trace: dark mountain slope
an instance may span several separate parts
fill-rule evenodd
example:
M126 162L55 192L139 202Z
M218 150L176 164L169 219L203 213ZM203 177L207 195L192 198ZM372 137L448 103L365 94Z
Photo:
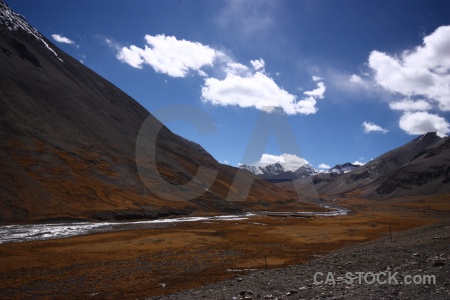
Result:
M373 194L396 196L401 196L409 194L413 191L418 194L427 194L450 193L450 139L446 138L437 142L428 148L418 154L408 163L388 174L386 178L382 180L380 184Z
M448 180L450 164L450 152L448 148L449 138L440 138L433 132L423 135L402 146L384 154L364 165L346 174L329 178L321 178L320 175L314 179L320 193L332 195L346 193L355 190L362 190L364 195L377 198L382 197L390 197L396 195L421 194L422 193L429 194L450 192L449 185L445 184Z
M0 157L1 164L0 183L0 221L34 220L61 217L131 218L152 217L173 214L185 214L195 211L227 212L262 208L258 203L274 208L290 201L292 197L267 182L256 180L248 197L239 202L225 201L237 169L220 164L201 147L174 134L153 117L139 104L112 84L60 50L36 31L21 17L14 13L0 0L0 136L1 140ZM137 171L135 157L136 139L142 124L149 117L153 133L162 126L156 144L156 158L158 170L165 179L176 184L185 184L194 177L201 165L218 172L217 178L208 192L200 182L195 189L204 191L190 201L170 201L167 197L176 198L176 190L168 190L165 197L155 192L159 187L159 183L152 174L148 179L149 188L143 184ZM258 179L248 172L244 180Z

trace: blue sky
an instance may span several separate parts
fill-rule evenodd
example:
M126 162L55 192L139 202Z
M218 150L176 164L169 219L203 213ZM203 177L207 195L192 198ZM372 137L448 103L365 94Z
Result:
M174 132L199 143L219 161L235 166L242 162L262 164L284 159L287 164L301 162L304 157L315 169L346 162L366 162L428 131L439 131L440 135L450 134L450 1L382 1L378 0L330 1L317 0L299 1L196 1L179 0L127 1L105 0L53 1L9 0L7 4L59 47L120 88L153 113L182 104L205 111L216 131L206 134L198 133L191 123L183 121L172 121L166 124ZM255 154L263 161L243 161L258 119L265 114L279 114L288 121L289 127L286 131L298 147L291 155L280 156L287 150L279 146L275 137L270 138L262 153Z

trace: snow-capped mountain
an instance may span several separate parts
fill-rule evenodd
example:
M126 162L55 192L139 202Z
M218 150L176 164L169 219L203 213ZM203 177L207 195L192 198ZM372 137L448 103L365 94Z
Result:
M49 45L42 36L36 29L29 25L24 16L16 13L11 10L4 2L0 2L0 25L6 28L11 31L19 31L23 32L37 40L40 43L49 51L59 60L63 63L63 61L53 49Z
M361 166L357 165L348 162L343 164L338 164L335 166L324 172L325 173L347 173Z
M281 163L277 162L278 163L271 164L264 166L256 166L242 165L238 166L242 169L245 169L257 175L261 175L263 177L269 177L278 176L287 172L293 173L291 171L287 171L282 165Z
M306 164L302 166L294 172L297 176L299 178L312 176L318 174L318 171L308 164Z
M247 170L265 179L280 179L293 180L318 174L317 170L315 170L310 164L306 164L293 171L288 170L279 162L275 163L264 166L258 166L240 165L239 168Z
M263 166L240 165L239 168L247 170L265 179L278 179L293 180L316 175L320 173L310 165L306 164L300 167L294 171L288 170L279 162ZM339 164L321 173L338 174L347 173L360 166L348 162L343 164Z
M244 164L243 164L239 166L240 169L244 169L249 171L257 175L263 174L263 173L260 168L260 167L246 165Z

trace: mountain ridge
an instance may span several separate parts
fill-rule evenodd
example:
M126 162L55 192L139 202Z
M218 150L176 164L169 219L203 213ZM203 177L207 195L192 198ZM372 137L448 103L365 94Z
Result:
M327 170L323 171L319 171L314 168L308 164L304 164L294 171L288 170L284 167L282 163L276 161L276 163L265 165L267 166L261 166L247 165L243 164L239 166L239 168L247 170L264 179L269 180L274 180L278 181L283 180L295 180L300 179L306 177L310 177L315 176L322 173L326 173L339 174L348 172L359 167L359 165L356 165L349 162L337 165Z
M243 198L237 188L232 188L237 169L219 163L199 145L173 133L137 102L114 85L65 53L42 35L37 38L22 24L25 19L14 13L4 2L0 2L0 106L0 126L2 171L0 175L0 222L26 222L62 218L113 219L133 219L195 213L224 213L263 209L279 209L289 203L292 209L315 209L313 205L292 201L294 196L251 174L243 174L244 179L253 183L247 198ZM138 134L144 121L148 121L150 125L148 134L157 134L155 155L157 174L147 172L145 186L137 170L135 153ZM199 181L192 184L194 198L188 201L172 201L178 197L175 186L186 184L194 179L201 166L216 171L217 175L211 187L207 187ZM156 178L161 178L174 186L161 187ZM141 167L145 170L155 170L150 160ZM229 194L240 201L227 201ZM47 47L55 51L56 57ZM12 25L17 20L18 26Z
M320 177L320 174L314 181L319 193L334 195L345 194L352 191L359 190L362 192L362 196L376 199L397 196L411 195L415 193L431 194L436 193L445 193L450 192L450 188L443 184L450 179L450 151L448 151L450 142L448 137L441 138L434 132L430 132L420 136L401 146L385 153L356 169L337 177ZM401 184L409 181L409 188ZM415 173L416 178L410 178ZM428 183L430 187L425 187Z

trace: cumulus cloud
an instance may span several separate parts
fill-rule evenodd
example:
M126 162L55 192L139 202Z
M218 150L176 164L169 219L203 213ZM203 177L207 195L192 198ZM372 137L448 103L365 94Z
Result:
M311 97L316 97L323 100L326 89L326 88L325 84L322 82L318 82L317 84L317 88L311 91L307 91L303 93ZM313 80L316 81L318 80L314 80L314 76L313 75Z
M316 82L318 81L322 81L324 79L322 77L316 76L312 76L312 80Z
M299 97L290 93L278 85L272 77L264 71L265 61L261 58L250 61L250 67L235 61L222 51L218 51L206 45L196 42L180 40L173 36L158 35L154 36L146 35L147 44L143 48L133 45L126 47L121 47L106 38L105 42L117 53L116 57L121 61L137 69L142 69L145 65L149 65L157 72L166 74L173 77L185 77L192 71L205 78L201 91L201 98L203 102L223 106L237 106L245 108L253 107L270 113L276 111L278 107L288 115L303 114L313 114L317 112L317 99L324 99L326 88L325 84L320 77L314 76L312 78L318 88L303 92L303 97ZM214 76L209 76L202 68L207 66L214 67Z
M361 166L365 164L366 163L361 162L357 160L354 162L353 161L353 165L357 165Z
M432 109L432 105L428 102L424 100L419 100L415 101L408 99L404 100L390 103L389 105L391 109L395 110L408 111L423 111Z
M449 54L450 44L450 26L441 26L429 35L423 38L423 44L418 46L411 50L405 50L399 55L391 55L378 51L372 51L369 57L368 65L375 73L375 80L377 84L392 94L405 96L406 99L390 103L390 109L399 110L404 112L399 122L400 128L409 134L414 135L436 130L440 136L448 133L449 123L437 114L425 112L431 110L435 107L442 111L450 111L450 58Z
M216 105L227 106L239 106L244 108L253 107L258 109L267 111L267 107L281 107L285 113L289 115L302 114L312 114L317 112L316 102L316 98L323 99L326 88L324 82L318 82L315 90L304 92L307 97L300 100L294 95L279 87L272 78L261 72L257 71L246 76L238 75L234 72L228 72L223 80L211 77L206 79L202 88L202 100Z
M322 163L318 166L320 170L321 169L329 169L332 167L326 164Z
M446 111L450 111L450 74L450 58L449 54L450 44L450 26L441 26L435 30L432 34L424 37L423 44L412 50L407 50L398 56L392 56L383 52L377 51L372 51L369 57L369 66L375 73L375 79L377 83L388 91L406 96L420 96L431 102L436 102L441 110Z
M386 129L384 129L378 125L375 124L371 122L364 121L362 124L363 129L364 133L369 134L367 133L376 132L380 132L384 134L388 132L388 130Z
M59 43L70 44L76 46L74 47L78 47L78 45L72 40L62 35L58 34L53 34L51 35L54 40Z
M306 164L308 164L308 161L303 158L296 156L298 155L284 153L284 154L277 156L278 155L266 154L262 154L260 161L253 165L258 167L260 166L263 167L268 165L270 164L279 163L288 171L294 171Z
M242 64L232 61L225 61L225 65L224 69L225 73L240 76L247 76L251 74L249 68L246 66Z
M429 132L437 132L438 135L442 137L450 132L450 124L443 118L437 115L426 112L406 112L400 119L399 124L400 128L409 134L414 135L420 135Z
M250 62L255 70L259 70L263 69L265 65L265 61L261 58L258 60L251 60Z
M163 34L155 36L146 35L145 38L147 44L142 48L132 45L128 47L124 47L120 48L117 54L117 58L135 68L141 68L146 64L152 67L156 72L166 74L173 77L185 77L191 71L195 71L203 76L207 75L200 69L205 66L212 66L214 61L218 54L217 51L210 47L197 42L193 42L185 40L179 40L173 36L166 36Z

